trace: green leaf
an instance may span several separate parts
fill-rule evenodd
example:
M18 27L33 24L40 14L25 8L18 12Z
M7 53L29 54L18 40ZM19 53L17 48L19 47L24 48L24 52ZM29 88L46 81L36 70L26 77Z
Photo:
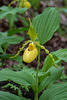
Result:
M7 37L7 32L0 32L0 37L5 37L3 38Z
M46 77L48 78L43 79L43 80L39 86L39 92L40 92L49 85L50 85L60 79L61 73L62 75L63 68L59 68L59 71L57 68L53 67L52 67L48 70L51 72L50 76Z
M12 27L17 16L16 17L17 13L23 13L28 9L26 8L16 8L18 7L14 8L5 6L2 6L0 9L1 10L0 13L0 19L7 18L9 22L11 29Z
M12 56L12 54L0 54L0 59L5 60Z
M39 7L40 1L41 0L29 0L33 6L33 7L37 7L35 8Z
M0 54L0 59L4 60L4 61L9 58L11 60L18 61L16 62L22 63L23 59L22 60L22 56L18 56L14 58L10 58L10 57L15 55L11 54Z
M24 67L23 68L23 72L25 72L33 76L34 78L36 76L36 72L34 68L29 68L26 66Z
M51 68L53 64L52 60L49 56L49 55L45 58L43 66L42 71L45 72L50 68ZM59 59L55 56L52 57L56 60Z
M35 84L35 81L33 77L29 74L22 71L18 71L16 72L9 69L3 69L5 70L1 70L0 73L0 81L9 80L13 81L21 85L27 86L31 86Z
M27 34L29 35L32 41L35 41L37 37L37 33L36 33L34 28L33 27L30 19L29 18L30 26L30 27Z
M49 76L50 76L50 72L41 72L38 77L39 84L40 83L41 83L43 79L44 79Z
M21 32L29 30L28 29L28 27L25 27L21 28L16 29L18 28L16 28L8 30L8 31L7 35L10 36L14 35L15 34Z
M7 43L8 44L15 44L19 43L24 40L24 38L20 36L7 36L7 32L0 32L0 45L3 44Z
M12 9L12 7L2 6L1 8L0 6L0 10L5 11L10 11L8 10Z
M42 43L42 45L52 38L53 35L55 31L59 28L60 22L60 18L59 14L57 10L57 8L51 7L47 8L43 11L43 13L34 18L32 22L34 28L38 36L38 38L41 45Z
M54 52L51 52L51 53L53 56L55 60L55 62L56 64L60 62L60 61L64 61L67 62L67 49L60 49ZM53 65L52 60L48 55L44 61L44 64L42 70L42 71L46 71Z
M16 19L17 15L15 14L16 15L9 14L6 16L6 20L7 18L11 29L13 27L14 23L14 22Z
M48 72L42 72L41 68L40 70L39 68L38 77L38 84L40 84L42 80L46 78L46 77L50 75L50 74L49 70ZM36 81L36 70L32 68L29 68L25 66L23 69L23 72L25 72L29 74L34 78L35 78ZM36 91L36 87L34 87L36 86L32 87L33 91Z
M53 65L52 60L49 56L47 56L44 61L43 67L42 70L43 71L45 72L46 71Z
M0 100L31 100L29 99L25 99L27 98L17 96L8 92L2 91L0 91Z
M42 70L40 68L38 74L39 83L45 78L50 75L50 72L42 72ZM23 72L25 72L33 76L34 77L36 77L36 70L32 68L29 68L25 66L23 69Z
M60 78L62 80L67 81L67 80L64 79L67 79L67 75L63 72Z
M0 19L2 19L6 17L8 15L15 15L17 13L23 13L28 9L26 8L16 8L18 7L14 8L5 6L2 6L0 9L1 10L3 11L0 11Z
M44 91L42 95L40 96L39 100L67 100L67 83L58 83L60 84L56 84Z
M16 61L20 63L22 63L23 59L22 60L22 56L18 56L14 58L10 58L10 60L12 60Z
M61 61L63 60L63 61L67 62L67 49L60 49L55 52L52 52L52 55L54 55L59 59L55 62Z
M23 37L19 36L18 37L16 36L11 36L7 37L0 37L0 45L6 43L11 44L15 44L19 43L24 40Z

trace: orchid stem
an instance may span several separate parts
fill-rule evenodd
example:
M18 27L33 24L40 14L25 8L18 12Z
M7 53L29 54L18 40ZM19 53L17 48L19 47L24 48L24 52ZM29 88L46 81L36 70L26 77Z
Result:
M35 100L38 100L38 74L40 61L40 48L38 46L38 62L36 74L36 89Z

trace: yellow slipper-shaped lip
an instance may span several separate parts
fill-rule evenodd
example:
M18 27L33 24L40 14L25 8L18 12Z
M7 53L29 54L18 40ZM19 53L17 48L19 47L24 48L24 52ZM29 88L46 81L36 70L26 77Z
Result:
M23 57L23 61L27 63L31 63L37 56L38 55L38 51L36 47L35 46L33 50L29 50L29 46L24 52Z

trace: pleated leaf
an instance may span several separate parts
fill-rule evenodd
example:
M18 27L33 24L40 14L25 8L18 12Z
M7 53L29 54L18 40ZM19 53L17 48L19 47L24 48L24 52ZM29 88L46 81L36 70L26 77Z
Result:
M58 83L60 84L56 84L44 91L42 95L40 96L39 100L67 100L67 83Z
M2 19L6 17L8 15L15 15L17 13L23 13L28 9L26 8L16 8L18 7L14 8L5 6L2 6L0 9L1 10L0 13L0 19Z
M40 70L39 68L38 77L39 83L45 78L48 76L50 76L50 72L49 71L47 72L42 72L41 68ZM23 68L23 72L24 72L28 73L34 77L36 77L36 70L32 68L25 67Z
M50 40L54 33L59 27L60 23L60 17L58 12L56 8L52 7L48 7L50 8L46 8L43 12L43 13L34 18L32 22L33 26L35 29L36 33L37 33L40 44L42 44L42 45L49 40Z
M9 37L0 37L0 45L1 45L5 43L12 44L16 44L21 42L25 39L23 37L17 36L19 37L15 36L11 36Z
M10 58L10 57L15 55L11 54L0 54L0 59L4 61L9 58L11 60L12 60L22 63L23 59L22 60L22 56L18 56L14 58ZM3 53L2 51L1 53Z
M5 43L10 44L15 44L19 43L24 40L24 38L20 36L7 36L8 33L6 32L0 32L0 45L1 45Z
M49 56L49 55L45 58L42 70L43 72L46 71L53 66L53 64L52 60ZM54 54L53 57L55 61L58 59ZM51 52L51 54L52 54L52 53Z
M27 73L26 73L22 71L18 71L16 72L9 69L3 69L5 70L1 70L0 73L0 81L9 80L13 81L21 85L28 86L36 84L35 83L35 81L32 76Z
M39 86L39 92L40 92L49 85L50 85L60 79L63 69L64 68L59 68L59 71L57 68L53 67L52 67L48 70L51 72L50 76L46 77L48 78L43 79L43 80Z
M49 56L47 56L44 61L43 67L42 70L44 73L46 71L53 65L52 60Z
M52 52L52 54L56 56L58 59L58 61L57 62L62 60L66 62L67 62L67 49L61 49L55 52Z
M25 31L27 31L29 27L22 27L24 28L20 28L16 29L18 28L10 29L9 29L7 34L8 36L12 36L16 34L17 33Z
M53 56L55 60L55 62L56 64L60 62L60 61L64 61L67 62L67 49L60 49L54 52L51 52L51 53ZM42 70L42 71L46 71L53 65L52 60L48 55L44 61L44 64Z
M31 100L23 97L21 97L17 96L8 92L0 91L0 100Z

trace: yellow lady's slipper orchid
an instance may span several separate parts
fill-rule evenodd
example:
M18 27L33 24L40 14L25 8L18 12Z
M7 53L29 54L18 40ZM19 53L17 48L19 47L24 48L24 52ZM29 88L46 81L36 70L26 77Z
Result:
M28 48L24 51L23 57L23 61L27 63L29 63L33 61L37 56L38 55L38 51L36 47L33 43L30 43Z
M34 27L33 27L30 19L29 18L30 26L30 27L28 31L28 35L30 36L31 40L26 41L24 45L23 43L23 45L19 50L16 55L15 55L9 58L13 58L17 56L18 54L19 56L19 54L28 43L29 43L29 47L24 51L23 57L23 61L27 63L29 63L33 61L37 56L39 51L39 48L38 51L35 45L39 46L37 47L44 50L45 50L46 54L50 55L49 56L52 60L52 62L55 68L56 66L57 70L58 68L54 62L54 60L53 55L49 53L49 52L44 46L40 45L39 41L35 41L37 37L37 33L35 31ZM29 2L26 0L21 1L23 2L23 4L25 4L25 2ZM30 44L30 42L31 42L31 43ZM24 5L23 5L23 6L24 6Z
M23 0L22 5L22 7L30 8L31 6L30 2L26 1L28 0Z
M19 4L19 8L20 7L26 8L24 7L29 8L31 7L30 1L29 3L27 0L21 0Z

